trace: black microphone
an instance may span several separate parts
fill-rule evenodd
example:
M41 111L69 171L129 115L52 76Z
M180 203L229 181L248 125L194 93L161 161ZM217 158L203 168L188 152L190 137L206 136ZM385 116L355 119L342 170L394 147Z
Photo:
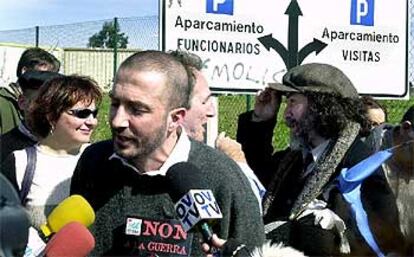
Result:
M222 214L211 190L207 188L202 172L197 167L190 163L186 162L180 162L170 167L167 172L166 176L169 186L169 194L175 205L175 210L183 228L186 232L192 229L200 231L205 242L211 245L211 240L213 232L209 224L210 223L222 218Z
M20 200L17 193L9 181L0 173L0 256L9 257L23 256L28 240L30 221L26 212L20 203Z

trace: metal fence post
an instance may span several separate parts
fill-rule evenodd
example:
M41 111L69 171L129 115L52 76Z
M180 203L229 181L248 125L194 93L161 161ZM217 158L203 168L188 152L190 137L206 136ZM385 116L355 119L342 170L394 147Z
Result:
M114 20L115 40L114 38L115 44L113 50L114 55L113 70L113 77L114 79L117 69L117 58L118 40L118 35L117 31L118 27L118 18L116 17L115 16Z
M246 111L250 111L251 107L251 103L250 105L251 99L251 95L246 95Z
M35 46L38 47L39 45L39 26L35 26Z

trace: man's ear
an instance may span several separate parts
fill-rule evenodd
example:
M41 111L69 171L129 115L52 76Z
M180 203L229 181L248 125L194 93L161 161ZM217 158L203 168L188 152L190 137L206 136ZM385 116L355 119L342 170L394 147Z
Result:
M170 132L177 129L181 124L182 126L187 110L184 108L177 108L170 111L168 121L169 122L168 127L168 131L170 131Z
M28 69L26 68L28 67L24 66L21 68L21 74L25 73Z

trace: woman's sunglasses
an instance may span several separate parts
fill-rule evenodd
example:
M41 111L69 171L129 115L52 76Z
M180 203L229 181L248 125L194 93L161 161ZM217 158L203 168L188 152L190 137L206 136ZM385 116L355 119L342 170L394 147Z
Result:
M96 118L98 113L98 109L93 110L89 109L72 109L67 111L71 115L81 119L85 119L91 116L92 114L93 118Z

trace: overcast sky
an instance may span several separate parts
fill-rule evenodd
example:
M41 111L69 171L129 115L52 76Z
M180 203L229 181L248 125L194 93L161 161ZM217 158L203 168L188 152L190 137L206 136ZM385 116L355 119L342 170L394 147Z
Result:
M32 27L37 26L58 25L98 20L109 19L116 17L132 17L154 15L158 15L158 0L19 0L15 1L9 0L0 0L0 30L12 30Z

